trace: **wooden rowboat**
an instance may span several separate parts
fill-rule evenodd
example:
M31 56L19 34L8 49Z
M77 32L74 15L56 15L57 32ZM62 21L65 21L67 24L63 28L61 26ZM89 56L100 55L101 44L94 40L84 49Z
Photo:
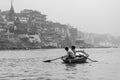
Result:
M62 59L64 63L86 63L87 59L87 57L76 57L72 59L69 59L65 57L60 58Z

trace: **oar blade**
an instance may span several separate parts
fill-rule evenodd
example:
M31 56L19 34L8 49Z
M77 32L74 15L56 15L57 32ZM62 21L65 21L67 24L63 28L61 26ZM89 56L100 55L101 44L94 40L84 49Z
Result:
M97 60L93 60L89 58L88 59L93 62L99 62Z
M96 60L92 61L95 62L99 62Z
M46 61L42 61L45 62L51 62L51 60L44 60Z

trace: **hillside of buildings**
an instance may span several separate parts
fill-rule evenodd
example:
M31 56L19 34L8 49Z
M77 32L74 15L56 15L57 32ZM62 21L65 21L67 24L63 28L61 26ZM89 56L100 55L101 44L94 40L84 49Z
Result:
M58 22L48 21L47 19L47 15L43 14L39 11L29 9L25 9L17 13L14 10L13 6L12 4L10 10L6 11L4 11L0 10L0 49L30 49L49 48L61 48L67 46L76 45L77 47L84 48L104 47L116 47L120 46L120 37L115 37L108 35L103 35L91 33L87 33L79 31L75 28L70 25L64 24Z
M10 7L12 8L8 11L0 11L0 49L28 49L45 48L59 48L72 45L77 37L77 32L78 32L76 28L71 27L70 25L62 24L58 22L58 23L56 22L48 21L46 15L45 15L40 12L35 10L25 9L23 10L19 13L15 13L13 7Z

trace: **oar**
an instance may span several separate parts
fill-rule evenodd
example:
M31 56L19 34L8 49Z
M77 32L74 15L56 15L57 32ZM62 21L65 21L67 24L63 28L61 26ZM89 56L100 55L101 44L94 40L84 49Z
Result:
M88 57L86 58L93 62L99 62L97 60L93 60ZM87 54L87 53L83 51L83 53ZM88 56L89 56L89 55L88 54Z
M45 62L49 62L62 58L64 56L56 58L54 59L42 61Z
M97 60L93 60L89 58L86 58L93 62L99 62Z
M93 60L88 57L86 58L93 62L99 62L97 60ZM81 51L76 51L79 52L80 52L85 53L83 54L90 56L85 52L83 51L85 50ZM85 57L85 56L84 55L84 57Z
M84 56L81 57L84 57L88 59L93 62L99 62L97 60L93 60L88 57Z

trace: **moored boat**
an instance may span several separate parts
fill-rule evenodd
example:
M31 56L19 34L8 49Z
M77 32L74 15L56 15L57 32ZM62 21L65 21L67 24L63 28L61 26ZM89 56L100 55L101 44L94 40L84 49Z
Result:
M87 59L87 57L76 57L72 59L69 59L65 57L60 58L62 59L64 63L86 63Z

